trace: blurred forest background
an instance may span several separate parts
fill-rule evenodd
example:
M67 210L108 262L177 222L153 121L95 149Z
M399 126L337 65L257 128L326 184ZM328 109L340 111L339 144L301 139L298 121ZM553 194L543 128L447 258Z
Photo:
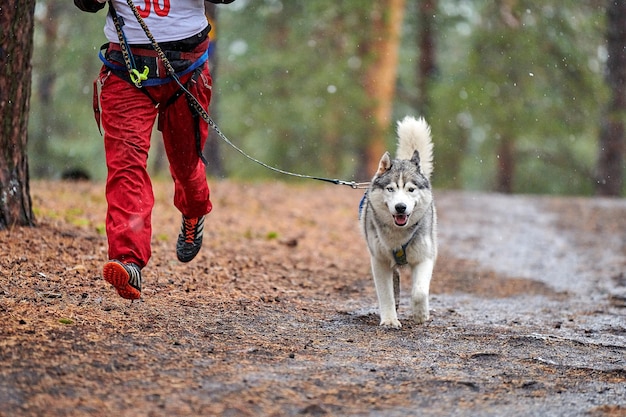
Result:
M229 6L219 6L213 34L217 53L212 114L223 132L235 143L255 157L285 170L349 180L367 180L373 173L367 165L367 149L372 133L384 135L386 149L394 150L395 121L407 114L425 116L432 126L435 148L434 187L526 193L544 193L590 195L594 193L602 115L610 96L604 74L607 58L605 1L562 0L458 0L379 2L356 0L238 0ZM106 13L83 14L68 0L37 0L28 153L32 178L58 178L69 169L81 168L98 180L105 176L102 142L92 112L92 85L101 64L96 54L105 40L102 29ZM371 46L382 38L376 16L387 11L376 8L384 3L400 6L400 42L391 108L391 121L381 133L377 129L369 80L379 65L370 59ZM219 141L209 174L239 178L275 178L275 174L247 160ZM155 139L150 164L155 175L169 175Z

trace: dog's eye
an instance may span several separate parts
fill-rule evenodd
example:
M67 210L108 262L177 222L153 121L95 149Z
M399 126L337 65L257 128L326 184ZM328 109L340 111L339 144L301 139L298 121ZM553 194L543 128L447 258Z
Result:
M416 191L416 188L414 187L410 187L406 190L410 193L412 193Z
M394 192L394 187L392 186L388 186L386 189L387 192Z

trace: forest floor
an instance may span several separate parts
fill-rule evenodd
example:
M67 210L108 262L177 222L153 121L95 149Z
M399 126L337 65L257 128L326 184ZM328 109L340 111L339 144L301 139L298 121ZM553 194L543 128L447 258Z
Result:
M212 180L214 211L208 217L203 250L190 265L176 262L174 247L180 219L171 202L171 183L156 183L152 259L144 271L143 299L132 303L121 299L100 276L106 256L104 184L31 181L37 227L0 231L0 416L444 416L626 416L626 199L517 196L436 190L440 253L431 288L431 321L417 326L409 320L407 276L403 276L399 331L378 327L377 305L366 249L358 228L357 208L362 192L330 185L291 185L275 182L253 184Z

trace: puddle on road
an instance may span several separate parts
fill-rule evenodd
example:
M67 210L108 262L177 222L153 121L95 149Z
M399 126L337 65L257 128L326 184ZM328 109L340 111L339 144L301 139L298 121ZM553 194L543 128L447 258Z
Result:
M487 271L493 271L496 275L524 279L542 283L557 292L568 292L584 295L592 293L615 292L616 286L611 278L626 270L626 201L620 200L541 197L472 193L444 193L438 201L440 247L442 251L458 259L474 262Z

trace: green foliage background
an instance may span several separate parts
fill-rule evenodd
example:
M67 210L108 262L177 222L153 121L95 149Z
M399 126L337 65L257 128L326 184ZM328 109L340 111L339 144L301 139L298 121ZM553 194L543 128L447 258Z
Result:
M518 26L505 25L497 1L441 0L434 20L437 33L437 74L432 86L428 118L434 134L436 167L434 182L436 187L493 191L499 141L509 137L515 141L516 161L514 192L531 193L592 194L600 114L608 95L602 79L606 54L604 35L604 8L597 2L519 0L512 12ZM220 61L214 88L219 100L219 125L231 140L259 159L282 168L304 173L352 179L359 157L356 150L371 126L361 75L368 64L357 51L371 33L367 18L372 3L354 0L339 2L327 0L239 0L220 9L216 35ZM58 19L59 36L52 47L44 35L41 23L37 26L29 153L32 176L58 177L69 167L84 167L98 180L105 177L102 141L94 122L91 107L92 82L100 65L96 51L105 40L102 31L104 12L93 15L82 13L68 2ZM415 107L417 92L418 34L417 3L408 1L404 25L394 119L410 114L420 115L423 110ZM229 176L245 178L276 177L270 172L246 160L223 144L221 153ZM44 106L37 92L38 81L49 72L56 76L51 104ZM48 5L57 0L39 0L39 14ZM387 138L389 149L394 148L394 137Z

